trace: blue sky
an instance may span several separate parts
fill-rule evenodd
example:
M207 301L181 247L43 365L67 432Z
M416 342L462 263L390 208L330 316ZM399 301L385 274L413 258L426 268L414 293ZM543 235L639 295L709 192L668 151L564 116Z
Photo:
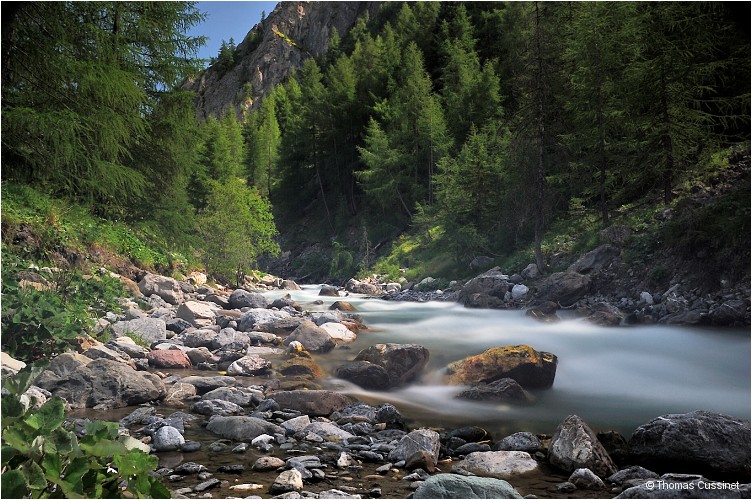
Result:
M254 25L260 22L262 11L268 16L279 2L269 1L199 1L196 8L200 11L206 13L206 19L201 23L195 26L189 31L190 35L196 36L203 35L208 37L206 45L199 50L199 57L208 59L217 56L222 40L228 41L232 37L238 45Z

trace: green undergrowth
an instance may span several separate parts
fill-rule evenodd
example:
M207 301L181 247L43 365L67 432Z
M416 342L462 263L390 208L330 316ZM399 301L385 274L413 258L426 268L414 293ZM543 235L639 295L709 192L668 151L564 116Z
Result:
M88 208L64 199L54 198L27 185L2 184L2 225L3 241L9 249L22 257L42 263L49 263L52 255L58 251L68 255L72 252L86 255L93 245L109 253L129 259L136 267L164 272L179 272L189 265L190 252L176 251L155 229L145 225L139 225L105 219L93 215ZM26 233L26 238L17 238L18 233Z

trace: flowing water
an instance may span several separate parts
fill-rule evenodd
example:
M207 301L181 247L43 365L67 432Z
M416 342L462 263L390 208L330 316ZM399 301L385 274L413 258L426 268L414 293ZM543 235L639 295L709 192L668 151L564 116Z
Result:
M555 324L544 324L529 318L521 311L467 309L453 302L395 302L351 294L341 298L353 304L369 329L361 332L354 343L315 358L328 374L342 362L353 359L360 350L376 343L413 343L426 346L431 356L424 376L420 382L398 390L386 392L366 391L341 380L327 379L327 385L369 403L391 402L415 424L449 428L467 425L481 425L498 437L521 430L551 434L566 415L577 414L596 430L618 430L628 438L636 427L659 415L700 410L719 412L746 419L750 419L750 330L660 326L600 327L572 317ZM443 385L441 371L448 363L482 352L491 346L527 344L540 351L548 351L558 356L558 367L553 388L532 392L536 399L531 406L513 406L457 400L454 396L463 388ZM305 286L303 290L291 292L292 297L308 309L325 310L336 298L318 296L319 286ZM277 291L264 294L271 300L288 293ZM323 300L322 305L310 305L315 300Z

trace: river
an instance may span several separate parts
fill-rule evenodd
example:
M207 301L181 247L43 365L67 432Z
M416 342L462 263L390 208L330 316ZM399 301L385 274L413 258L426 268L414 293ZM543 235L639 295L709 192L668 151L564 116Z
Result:
M497 439L509 433L524 430L536 433L553 433L558 423L570 414L577 414L596 430L616 430L629 437L638 426L659 415L700 410L719 412L745 419L750 419L750 330L661 326L601 327L573 317L554 324L541 323L526 316L523 311L467 309L455 303L441 302L395 302L352 294L341 298L353 304L369 329L361 332L355 342L326 354L316 356L316 360L328 374L339 364L353 358L362 349L377 343L413 343L425 346L432 355L421 382L398 390L386 392L365 391L342 380L327 379L324 385L355 396L368 403L392 402L413 424L447 428L479 424L493 433ZM454 398L461 388L441 384L441 371L450 362L481 352L491 346L527 344L538 350L551 352L558 357L558 367L553 388L532 392L536 399L532 405L520 407L458 400ZM303 290L291 292L292 297L307 309L325 311L336 298L318 296L319 286L304 286ZM286 295L287 290L264 293L271 300ZM311 305L316 299L324 302L319 305Z

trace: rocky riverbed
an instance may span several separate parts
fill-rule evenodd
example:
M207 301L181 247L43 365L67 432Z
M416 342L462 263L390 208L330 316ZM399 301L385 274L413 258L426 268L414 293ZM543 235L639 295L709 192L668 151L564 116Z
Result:
M248 497L315 498L519 498L526 495L556 498L664 497L667 492L692 490L702 498L749 497L750 422L716 413L702 412L661 416L637 428L629 438L615 432L596 433L580 418L572 414L547 434L532 434L524 430L496 436L481 427L426 428L403 417L398 407L388 403L368 404L321 386L325 374L314 358L353 341L368 328L349 302L337 300L326 311L311 311L322 304L299 304L288 296L270 302L261 294L245 290L228 291L149 274L131 288L135 297L123 301L124 314L104 317L99 326L113 337L107 344L82 338L77 351L55 357L28 396L41 400L54 394L66 400L80 429L81 418L119 420L123 431L145 442L160 459L159 474L175 496L194 498ZM445 380L468 388L458 397L516 405L531 404L530 390L544 390L555 382L557 355L522 345L498 346L448 365ZM420 344L373 344L334 369L337 376L368 389L388 390L408 385L421 377L430 353ZM494 270L476 278L476 283L507 281ZM278 279L267 285L294 290L296 283ZM341 295L335 287L321 287L321 295ZM13 360L3 359L3 369L13 370ZM359 293L367 291L351 282L347 288ZM711 484L725 489L702 489Z

